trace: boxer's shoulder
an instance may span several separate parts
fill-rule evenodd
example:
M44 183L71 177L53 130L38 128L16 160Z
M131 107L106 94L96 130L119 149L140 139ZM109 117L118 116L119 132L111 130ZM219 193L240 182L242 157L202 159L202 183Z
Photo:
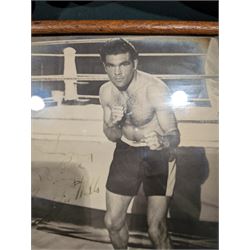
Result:
M99 92L99 96L101 104L103 104L107 103L110 99L111 95L112 85L110 81L105 83L100 87Z

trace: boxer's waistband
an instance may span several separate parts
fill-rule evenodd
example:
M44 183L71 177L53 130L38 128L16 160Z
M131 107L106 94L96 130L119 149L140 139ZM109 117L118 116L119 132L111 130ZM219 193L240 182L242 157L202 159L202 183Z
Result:
M122 136L121 138L121 142L122 141L127 144L134 147L144 147L148 145L144 142L140 142L134 141L128 139L124 136Z

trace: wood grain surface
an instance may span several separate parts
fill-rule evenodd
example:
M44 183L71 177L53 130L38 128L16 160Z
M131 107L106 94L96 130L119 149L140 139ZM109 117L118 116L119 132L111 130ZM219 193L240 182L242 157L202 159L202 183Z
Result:
M77 34L126 34L157 35L218 35L219 31L218 22L196 21L183 21L151 20L58 20L47 20L43 21L32 21L32 35L54 35Z

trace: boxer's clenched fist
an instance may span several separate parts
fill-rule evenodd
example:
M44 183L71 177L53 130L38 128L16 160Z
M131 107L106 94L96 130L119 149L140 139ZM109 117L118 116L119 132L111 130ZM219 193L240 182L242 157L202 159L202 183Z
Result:
M161 138L161 137L157 132L153 131L151 132L150 132L144 135L144 140L148 147L152 150L158 150L162 149Z
M126 111L124 107L122 106L112 106L111 111L110 126L112 126L116 125L120 123L124 116Z

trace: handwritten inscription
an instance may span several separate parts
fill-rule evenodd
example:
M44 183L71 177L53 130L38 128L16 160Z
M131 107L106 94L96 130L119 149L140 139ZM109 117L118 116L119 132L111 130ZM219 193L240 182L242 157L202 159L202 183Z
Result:
M90 194L98 193L100 192L99 181L99 177L96 179L91 181L90 183L86 180L85 179L83 175L82 178L79 180L74 180L73 183L74 187L79 186L77 190L75 199L78 199L82 197L83 196L92 195Z

